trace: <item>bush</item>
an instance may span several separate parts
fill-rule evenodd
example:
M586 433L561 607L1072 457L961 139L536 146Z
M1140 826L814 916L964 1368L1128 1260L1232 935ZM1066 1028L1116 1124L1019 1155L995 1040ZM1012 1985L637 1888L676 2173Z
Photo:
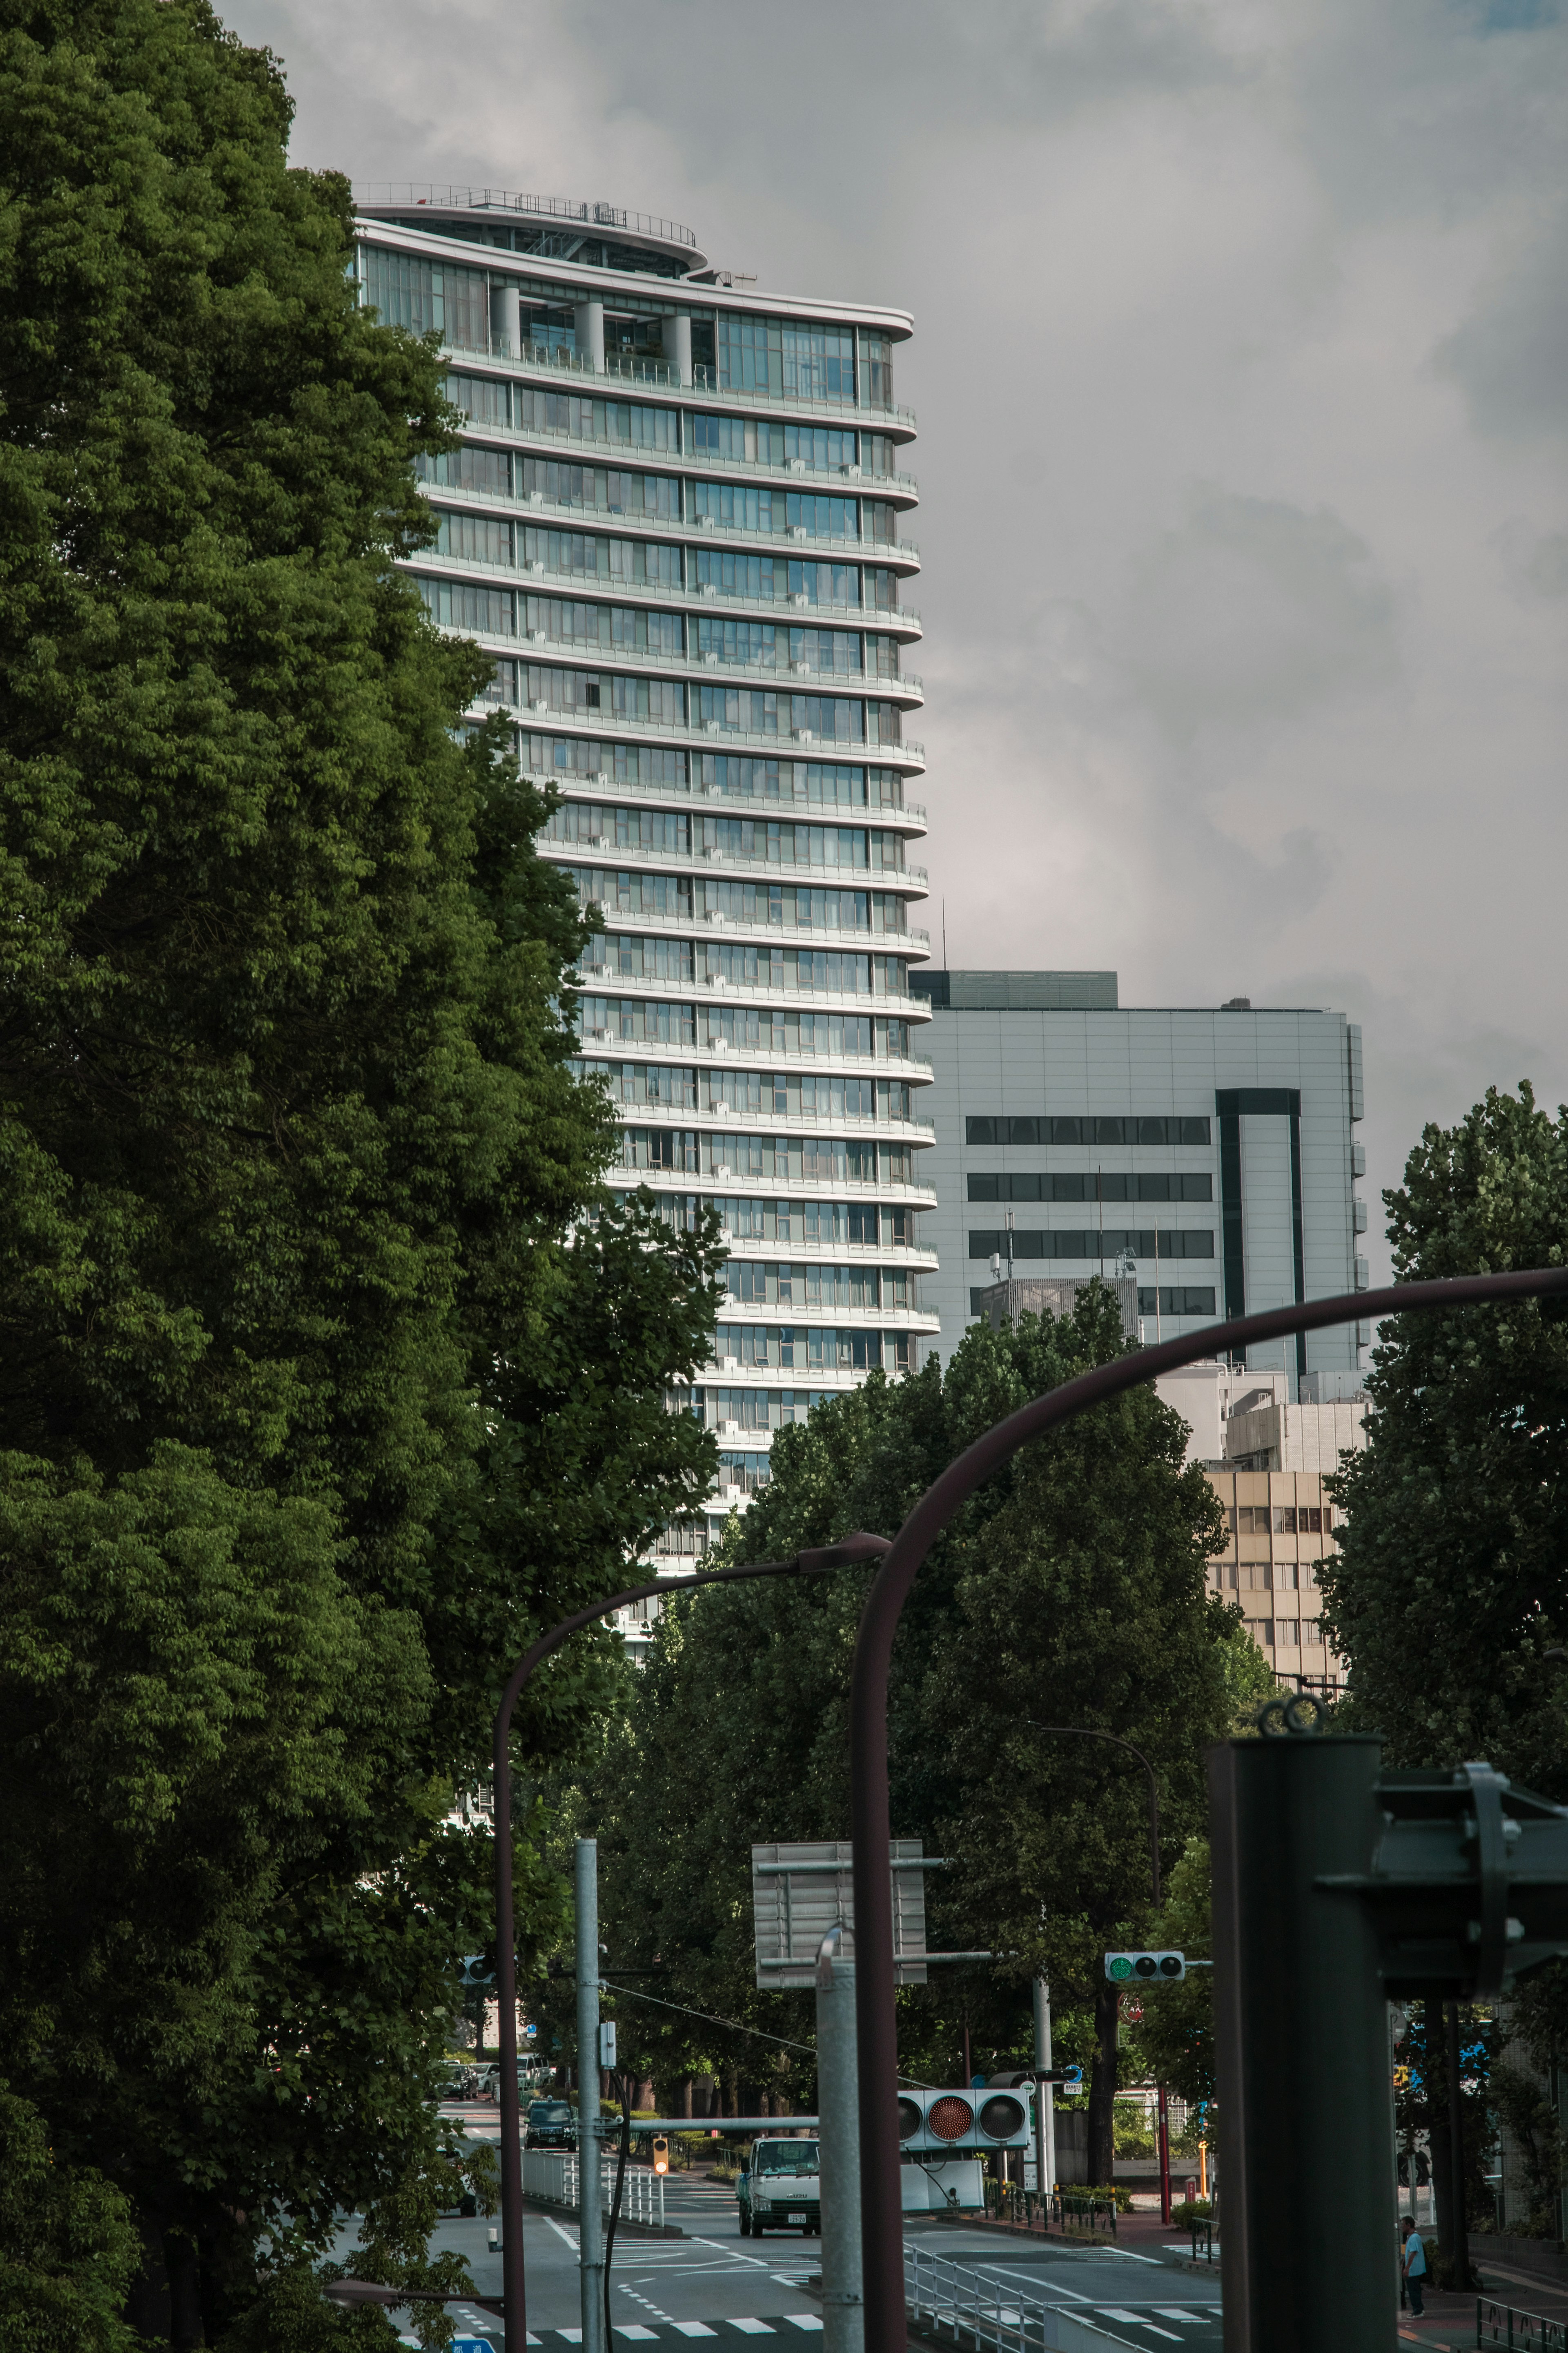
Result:
M1205 2199L1180 2201L1172 2207L1172 2221L1173 2225L1188 2230L1194 2222L1211 2221L1213 2215L1213 2200Z

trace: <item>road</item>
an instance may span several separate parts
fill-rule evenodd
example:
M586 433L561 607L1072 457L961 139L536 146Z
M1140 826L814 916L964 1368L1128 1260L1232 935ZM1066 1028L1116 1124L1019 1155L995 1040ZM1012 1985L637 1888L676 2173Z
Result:
M617 2353L660 2346L669 2353L751 2343L754 2353L785 2353L788 2347L805 2348L822 2332L820 2304L812 2285L820 2270L820 2241L790 2233L758 2242L740 2238L734 2189L676 2174L666 2184L666 2220L687 2236L664 2240L621 2232L616 2242L611 2291ZM963 2266L979 2269L1007 2313L1045 2306L1079 2313L1100 2339L1160 2353L1179 2343L1199 2353L1217 2353L1220 2342L1218 2282L1173 2268L1157 2254L1033 2242L914 2216L908 2219L909 2242ZM523 2221L530 2345L554 2353L580 2344L581 2320L574 2218L529 2211ZM488 2249L490 2223L481 2219L441 2222L432 2244L465 2254L479 2295L500 2297L500 2256ZM505 2353L505 2333L497 2316L459 2302L449 2308L460 2332L487 2338L497 2353ZM477 2138L496 2138L496 2111L466 2105L447 2112ZM338 2259L353 2263L347 2234Z

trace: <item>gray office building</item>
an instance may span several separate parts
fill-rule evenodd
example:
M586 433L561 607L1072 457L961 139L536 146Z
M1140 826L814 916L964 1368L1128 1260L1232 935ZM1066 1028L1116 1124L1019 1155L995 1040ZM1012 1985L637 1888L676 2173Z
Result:
M937 1139L925 1162L940 1202L923 1228L940 1260L922 1293L941 1317L940 1348L949 1357L997 1277L1134 1277L1143 1338L1170 1338L1231 1315L1367 1287L1366 1261L1358 1252L1367 1212L1354 1187L1365 1160L1353 1131L1363 1113L1361 1030L1340 1012L1310 1008L1256 1008L1242 998L1218 1008L1121 1008L1114 972L916 971L910 987L928 997L933 1018L924 1036L935 1075L927 1101ZM1295 1398L1301 1376L1353 1373L1371 1332L1363 1322L1252 1349L1247 1368L1285 1372Z

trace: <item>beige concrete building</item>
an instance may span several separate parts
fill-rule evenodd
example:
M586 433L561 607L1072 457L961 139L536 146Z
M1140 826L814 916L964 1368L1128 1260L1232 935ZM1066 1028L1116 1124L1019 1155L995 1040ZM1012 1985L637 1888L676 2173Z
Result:
M1241 1608L1248 1630L1283 1682L1334 1685L1342 1678L1342 1662L1325 1646L1321 1630L1319 1564L1332 1554L1337 1513L1324 1493L1322 1474L1304 1472L1248 1472L1210 1468L1207 1473L1227 1514L1227 1545L1210 1570L1212 1587Z

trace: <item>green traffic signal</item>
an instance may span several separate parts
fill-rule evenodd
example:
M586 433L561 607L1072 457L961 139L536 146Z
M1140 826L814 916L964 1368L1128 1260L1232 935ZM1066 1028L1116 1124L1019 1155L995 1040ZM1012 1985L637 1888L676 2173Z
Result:
M1105 1973L1110 1981L1121 1985L1131 1979L1173 1981L1185 1978L1186 1966L1184 1956L1177 1950L1108 1953L1105 1957Z

